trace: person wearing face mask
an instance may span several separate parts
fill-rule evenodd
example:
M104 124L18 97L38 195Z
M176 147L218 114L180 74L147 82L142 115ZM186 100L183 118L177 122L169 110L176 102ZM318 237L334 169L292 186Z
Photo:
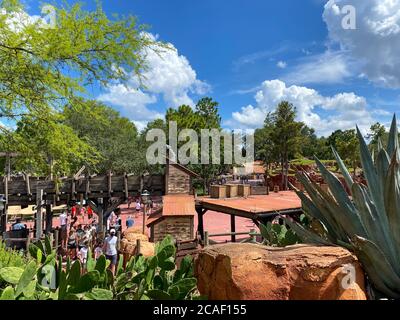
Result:
M110 228L110 232L109 236L104 239L103 251L105 254L107 259L111 262L110 265L110 269L113 274L115 274L115 271L117 263L118 257L117 244L118 240L117 238L115 229L112 228L111 230Z

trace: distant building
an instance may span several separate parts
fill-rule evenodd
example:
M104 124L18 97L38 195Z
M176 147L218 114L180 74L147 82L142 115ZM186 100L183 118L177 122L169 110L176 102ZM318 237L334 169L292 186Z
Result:
M263 179L265 174L265 169L262 161L253 161L255 162L247 163L242 166L234 167L233 170L233 174L235 177L246 176L254 180Z

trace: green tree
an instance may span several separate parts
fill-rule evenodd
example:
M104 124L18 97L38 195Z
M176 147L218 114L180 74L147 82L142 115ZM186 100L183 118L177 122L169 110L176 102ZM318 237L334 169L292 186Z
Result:
M359 158L359 141L355 130L347 130L342 132L338 135L337 135L335 140L336 144L336 148L339 153L344 160L353 168L353 175L356 176L356 173L360 159Z
M289 160L294 157L297 152L299 152L301 143L301 132L304 126L304 123L295 121L296 115L296 108L290 103L286 101L282 101L277 107L276 111L271 115L274 125L274 129L272 135L272 140L279 150L279 156L282 168L282 183L284 190L288 190L288 180Z
M178 133L184 129L193 129L197 134L200 140L202 129L215 129L220 133L222 132L221 123L221 119L218 108L219 104L211 98L206 97L199 100L194 109L184 104L177 109L168 109L165 118L167 134L169 129L170 121L175 121L177 124ZM221 153L220 164L190 164L189 168L200 175L202 179L204 192L207 192L209 184L213 179L227 171L231 165L223 165L224 161L223 156L224 152L222 138L220 144ZM199 142L198 156L200 157L201 153L201 145ZM211 150L212 144L210 139L210 148L209 153L211 162ZM185 141L178 143L178 147L184 144Z
M65 107L63 111L65 125L71 127L76 135L96 150L99 154L101 158L95 166L89 167L92 172L105 173L110 170L115 173L121 174L125 172L141 174L145 171L145 153L139 141L139 136L136 127L129 119L120 116L119 112L96 101L86 101L80 100L79 102Z
M371 126L370 131L367 135L366 137L370 142L369 144L370 150L377 153L379 141L383 144L385 148L386 144L389 135L384 126L378 122Z
M271 113L269 113L266 118L264 122L264 126L260 129L256 129L254 134L255 154L256 160L262 161L265 168L265 175L264 177L266 187L269 185L269 177L272 163L279 161L279 151L277 146L274 142L274 125Z
M83 165L95 165L98 161L99 154L96 149L89 145L75 134L72 128L64 124L62 117L59 113L47 114L47 120L39 119L31 115L23 116L17 123L17 127L15 132L4 135L11 138L7 145L2 145L6 150L13 149L21 154L16 160L15 167L17 171L24 171L33 175L53 177L74 174Z
M307 158L311 158L315 156L317 152L317 143L318 139L313 128L311 128L305 125L301 130L301 148L300 152L302 156Z
M16 0L10 1L0 0L0 6L7 11L0 14L0 111L5 116L12 117L15 113L37 111L39 116L45 117L49 107L59 107L64 105L66 100L70 102L76 97L85 93L85 86L92 84L106 85L112 81L125 81L133 73L140 77L141 71L145 67L143 50L148 49L158 50L161 45L154 43L143 31L143 26L138 25L135 17L131 16L120 18L109 19L99 4L94 11L85 11L79 2L70 6L65 2L56 8L56 23L54 27L45 27L40 19L34 23L24 12L20 1ZM19 23L17 27L10 21L17 15L26 17L25 21Z

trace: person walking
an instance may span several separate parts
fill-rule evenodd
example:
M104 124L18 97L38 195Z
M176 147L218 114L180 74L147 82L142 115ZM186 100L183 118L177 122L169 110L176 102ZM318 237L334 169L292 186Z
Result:
M136 201L135 208L136 212L135 217L137 219L141 210L141 206L140 199L137 199Z
M59 218L60 226L61 245L63 250L65 250L67 246L67 240L68 236L67 232L68 216L66 211L64 211L60 214Z
M126 221L126 225L127 229L132 228L134 225L134 220L132 216L130 215L129 215Z
M106 255L106 259L110 261L110 267L109 267L112 274L115 274L116 265L117 265L118 256L117 247L117 243L118 239L115 235L116 232L115 229L111 229L110 232L109 236L104 239L104 242L103 251Z
M74 260L76 258L77 252L77 235L75 229L72 227L69 233L67 245L68 252L68 256L72 259Z

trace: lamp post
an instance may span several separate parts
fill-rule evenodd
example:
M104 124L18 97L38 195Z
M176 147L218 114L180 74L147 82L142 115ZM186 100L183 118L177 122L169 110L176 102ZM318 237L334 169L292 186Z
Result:
M143 215L143 222L142 233L145 234L146 224L146 211L148 202L150 195L150 193L146 190L144 190L141 195L141 198L144 206Z
M6 230L7 219L6 212L6 205L7 201L5 197L5 195L1 194L0 197L0 222L1 226L0 233L2 234L7 231Z

